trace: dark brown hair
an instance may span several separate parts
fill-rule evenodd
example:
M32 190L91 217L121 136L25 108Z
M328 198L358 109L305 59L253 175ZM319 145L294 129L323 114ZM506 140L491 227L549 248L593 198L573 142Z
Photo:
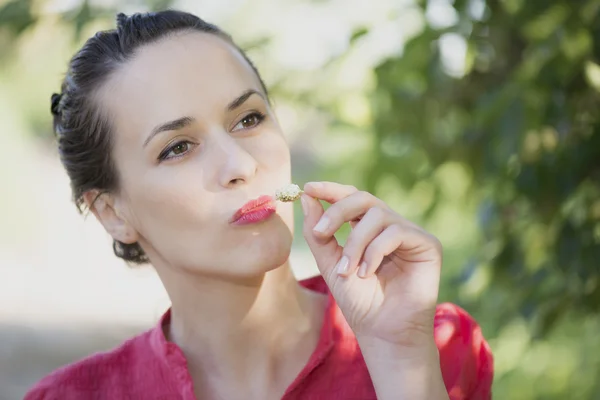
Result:
M129 16L121 13L116 16L117 28L113 30L101 31L88 40L69 62L68 70L62 84L60 94L54 93L51 97L51 111L54 116L53 126L58 142L58 148L61 161L70 179L73 199L79 211L83 212L85 206L83 198L85 192L96 189L101 193L115 191L118 187L118 176L112 157L112 128L110 119L103 112L93 99L93 95L115 70L134 56L138 48L179 32L187 30L213 34L227 41L239 51L257 75L266 95L268 93L259 73L243 51L235 45L230 37L216 26L206 22L194 15L182 11L169 10L153 13L140 13ZM115 240L112 246L117 256L129 262L138 264L148 262L148 257L138 243L126 244Z

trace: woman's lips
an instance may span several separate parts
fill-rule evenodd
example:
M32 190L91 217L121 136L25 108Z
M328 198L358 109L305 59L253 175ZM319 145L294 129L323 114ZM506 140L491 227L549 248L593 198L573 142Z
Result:
M264 195L248 202L238 210L236 211L231 220L232 224L241 225L250 224L260 222L265 220L273 214L276 210L276 206L273 196Z

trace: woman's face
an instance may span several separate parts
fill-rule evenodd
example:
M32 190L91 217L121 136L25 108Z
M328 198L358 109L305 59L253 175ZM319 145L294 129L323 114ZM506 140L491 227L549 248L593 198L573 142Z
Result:
M253 70L233 46L213 35L188 31L143 47L112 76L98 93L98 100L113 124L114 144L113 157L119 174L120 190L113 194L114 209L130 231L129 237L140 243L154 264L215 275L239 277L250 276L282 265L288 259L292 238L293 209L290 204L277 203L277 212L261 222L244 225L232 223L232 216L248 201L263 195L273 195L276 189L290 182L290 152L279 125Z

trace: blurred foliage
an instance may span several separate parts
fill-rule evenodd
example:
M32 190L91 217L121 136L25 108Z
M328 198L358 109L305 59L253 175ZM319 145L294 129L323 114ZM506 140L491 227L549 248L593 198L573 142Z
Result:
M432 0L415 2L414 7L427 22L404 43L403 49L380 61L359 96L334 86L342 66L352 63L351 53L365 42L375 27L358 23L348 40L348 50L332 58L320 71L303 74L274 67L273 93L302 111L313 110L307 130L327 130L326 139L319 142L317 150L328 153L331 168L319 172L326 178L349 181L373 191L441 236L448 249L441 298L461 304L477 317L492 345L496 359L495 399L600 399L600 334L600 289L597 272L600 261L600 0ZM0 4L0 51L3 57L14 50L16 39L39 21L39 2L16 0ZM60 15L61 20L71 26L75 43L79 41L87 25L98 19L112 20L118 7L97 6L98 2L84 1ZM445 25L426 20L429 8L443 4L450 17ZM167 8L173 1L165 0L128 2L128 7L149 10ZM255 38L246 38L249 47L263 48L270 40L262 34ZM352 142L354 147L345 155L340 149ZM300 181L313 173L301 168ZM462 64L458 68L448 58L457 57ZM327 1L315 1L312 6L320 6Z
M376 70L377 86L372 96L376 138L375 153L367 181L374 190L382 171L391 171L402 186L412 187L422 180L429 180L443 164L457 163L469 171L472 179L465 195L480 198L479 223L483 234L476 264L489 266L494 293L487 294L503 301L490 305L499 328L518 312L536 321L536 334L545 335L554 324L573 309L583 312L597 312L600 308L600 288L597 275L600 259L600 70L600 1L489 1L477 20L471 14L473 2L456 0L454 6L459 17L456 25L443 29L426 28L406 44L403 55L385 60ZM465 76L454 77L445 72L438 45L445 35L459 35L467 44ZM440 187L451 182L439 182L434 188L430 212L443 200ZM472 270L462 277L467 280Z
M24 32L39 20L38 15L42 13L40 7L48 4L41 2L36 2L32 0L11 0L3 4L0 1L0 54L7 55L14 46L14 39ZM116 13L120 11L117 6L111 7L96 5L91 0L82 0L78 6L62 12L60 16L63 21L70 24L73 28L74 40L79 41L83 30L87 25L96 20L101 19L114 19ZM146 11L154 11L164 9L172 6L174 0L136 0L129 2L131 7L138 7Z
M401 186L411 188L423 181L433 182L429 214L445 199L442 187L453 183L431 179L439 168L450 163L460 165L472 178L462 196L479 199L478 214L481 235L479 248L472 262L466 266L456 283L468 281L481 269L486 269L486 284L481 287L482 295L464 301L466 307L494 317L486 317L486 332L497 332L519 314L529 322L533 339L548 336L555 325L573 314L597 314L600 308L598 273L600 266L600 45L600 1L521 1L515 0L479 2L456 0L453 5L459 18L453 26L437 29L428 26L406 44L402 55L385 60L376 70L377 84L372 96L376 143L366 183L374 190L383 171L391 172ZM445 70L439 43L452 35L466 42L465 71L458 76ZM600 396L600 386L595 382L595 388L581 396ZM483 4L482 11L475 17L472 12L475 3ZM564 392L564 398L575 398Z

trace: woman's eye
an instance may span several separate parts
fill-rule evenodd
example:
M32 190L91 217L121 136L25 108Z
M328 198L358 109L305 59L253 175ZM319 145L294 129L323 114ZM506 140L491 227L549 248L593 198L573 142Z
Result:
M183 153L188 150L188 143L184 142L183 142L175 145L171 150L172 153L176 155L182 154Z
M192 147L192 143L188 141L181 141L174 144L163 151L159 156L159 160L165 160L179 157L189 152Z
M265 117L262 113L255 112L246 116L234 127L234 131L242 129L249 129L254 127L258 125L263 121Z

